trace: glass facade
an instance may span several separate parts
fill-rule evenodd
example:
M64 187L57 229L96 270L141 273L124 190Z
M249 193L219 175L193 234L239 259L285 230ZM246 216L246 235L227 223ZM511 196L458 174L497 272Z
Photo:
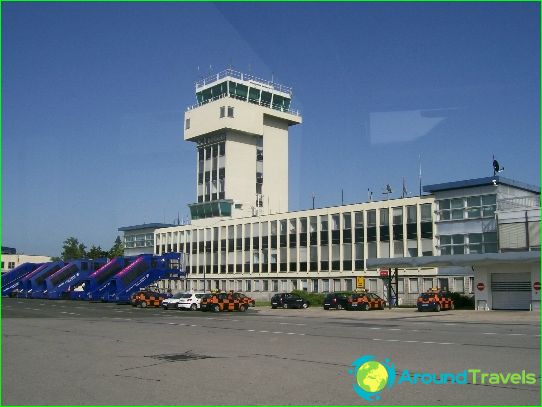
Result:
M219 83L196 93L196 97L198 105L202 105L227 96L233 98L249 102L255 104L281 111L286 111L290 110L291 98L273 93L267 92L254 87L249 87L248 85L229 80ZM221 110L221 117L223 117Z

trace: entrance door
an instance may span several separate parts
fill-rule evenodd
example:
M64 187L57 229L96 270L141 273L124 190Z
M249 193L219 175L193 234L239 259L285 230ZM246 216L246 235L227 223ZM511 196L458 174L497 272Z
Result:
M531 302L531 288L530 273L491 273L492 309L499 310L530 310Z

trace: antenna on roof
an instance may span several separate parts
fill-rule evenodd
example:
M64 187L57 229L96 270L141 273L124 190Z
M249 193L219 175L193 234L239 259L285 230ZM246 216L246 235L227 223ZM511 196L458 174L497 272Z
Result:
M422 173L421 158L421 154L419 154L419 195L421 198L422 194Z
M405 177L402 177L402 198L405 198L408 194L407 188L406 186Z
M501 168L499 162L496 160L494 154L493 156L493 176L495 176L500 172L504 171L504 167Z
M389 200L389 195L393 192L391 187L390 184L386 184L385 191L383 191L383 194L386 195L386 199Z

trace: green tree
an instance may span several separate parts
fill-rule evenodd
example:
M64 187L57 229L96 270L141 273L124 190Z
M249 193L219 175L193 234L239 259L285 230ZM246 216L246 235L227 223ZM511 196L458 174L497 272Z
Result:
M117 236L116 240L115 240L114 244L109 251L108 256L110 258L118 257L124 255L124 245L121 240L120 236Z
M79 243L78 239L74 237L68 237L63 243L63 250L61 254L61 258L65 261L86 258L86 247L83 243Z
M87 257L90 259L95 259L108 257L108 252L101 249L101 247L99 246L92 245L90 249L87 253Z

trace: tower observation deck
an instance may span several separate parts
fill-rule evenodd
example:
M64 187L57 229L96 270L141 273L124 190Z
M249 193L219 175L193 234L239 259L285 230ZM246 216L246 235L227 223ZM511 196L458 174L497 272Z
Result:
M196 105L188 107L185 113L184 139L197 144L197 202L189 205L193 222L213 222L217 219L204 221L204 219L226 216L235 218L288 211L288 127L302 122L300 114L291 108L292 88L229 69L196 81Z

